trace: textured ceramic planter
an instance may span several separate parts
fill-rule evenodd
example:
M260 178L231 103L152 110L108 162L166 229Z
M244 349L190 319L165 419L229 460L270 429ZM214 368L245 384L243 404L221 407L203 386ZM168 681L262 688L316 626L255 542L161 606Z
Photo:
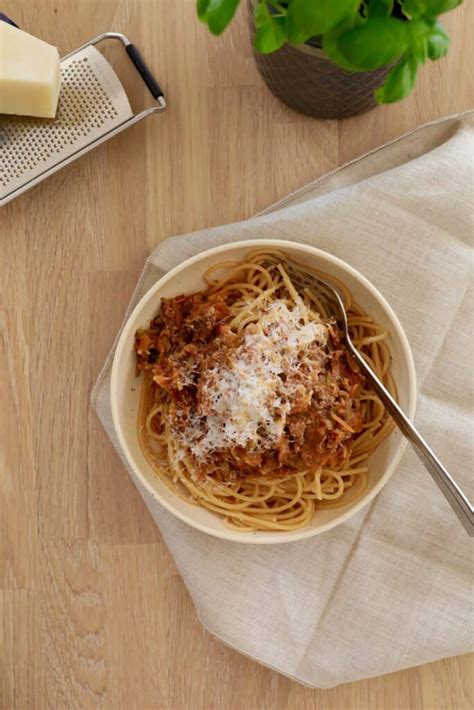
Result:
M265 55L254 52L255 60L259 71L271 91L287 105L298 111L311 116L323 118L343 118L363 113L375 107L374 91L382 84L390 66L371 72L348 72L334 65L319 48L307 44L296 47L286 44L278 51ZM254 32L253 13L257 0L248 0L249 20L252 36Z

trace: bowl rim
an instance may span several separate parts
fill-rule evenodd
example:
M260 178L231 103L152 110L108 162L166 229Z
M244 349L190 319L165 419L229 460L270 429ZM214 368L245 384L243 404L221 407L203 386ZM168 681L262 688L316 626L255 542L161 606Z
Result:
M401 438L396 451L381 477L374 487L345 512L317 528L308 527L286 532L268 533L268 537L261 537L259 531L252 533L241 533L230 530L215 530L180 511L162 497L158 490L154 488L135 462L123 435L118 408L118 374L126 343L129 337L133 322L145 306L160 290L167 283L183 270L208 258L235 249L256 249L260 247L269 247L283 249L292 249L318 257L349 273L379 304L395 325L407 369L408 397L407 416L412 420L416 411L417 386L414 359L408 339L397 315L383 295L363 274L343 260L325 251L301 242L281 239L258 238L231 242L205 250L185 260L171 269L162 277L144 294L128 316L118 338L112 364L110 387L110 398L113 426L120 448L133 475L154 499L175 517L192 527L213 537L242 544L281 544L307 539L325 532L347 521L372 501L392 476L406 449L408 442L405 438Z

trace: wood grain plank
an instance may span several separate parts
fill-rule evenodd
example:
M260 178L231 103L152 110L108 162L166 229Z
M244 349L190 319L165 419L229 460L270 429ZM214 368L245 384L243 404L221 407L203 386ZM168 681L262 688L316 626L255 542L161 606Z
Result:
M35 577L37 534L37 511L35 487L36 471L33 457L32 412L28 378L29 366L29 351L26 334L32 315L26 312L0 310L0 430L0 589L32 589Z
M174 577L174 572L164 560L168 554L161 543L148 545L110 545L100 546L105 562L104 593L105 601L105 626L107 637L108 683L106 706L112 708L156 708L160 710L171 707L168 700L170 684L179 681L169 662L169 649L174 637L166 637L165 630L171 612L164 603L166 582ZM174 624L179 625L179 617L174 617Z
M89 474L88 487L88 510L90 534L95 541L100 542L138 544L146 542L155 542L160 540L160 534L140 496L118 457L103 429L99 426L96 413L91 410L89 414L88 463ZM89 341L91 346L90 368L92 380L96 380L109 351L136 283L137 274L130 272L99 272L90 276L88 281L90 300L90 311L98 315L91 321Z
M147 243L150 249L165 237L207 226L212 209L213 195L210 190L211 142L208 127L209 104L207 98L207 88L210 82L206 54L207 38L195 21L195 5L187 0L177 0L172 11L164 1L154 2L147 1L147 12L143 29L144 41L151 64L155 67L167 93L168 108L164 115L156 120L149 120L145 126L148 147L146 171L148 181L154 188L147 191L146 218ZM193 25L194 31L187 31ZM178 49L185 47L186 51Z
M70 244L71 233L79 239L82 231L74 214L68 228L64 216L48 234L55 237L43 240L42 247L44 266L32 289L32 299L42 303L35 311L35 316L29 334L29 344L35 355L30 364L30 381L32 404L35 416L32 428L37 466L38 514L40 535L44 539L62 538L69 539L85 538L87 534L87 470L84 455L87 450L87 430L84 426L91 384L85 364L88 360L89 348L89 318L84 316L87 311L87 294L84 262L88 259L85 245ZM35 259L31 253L31 269ZM53 213L45 220L51 222Z
M255 213L269 205L268 195L284 195L317 176L335 167L337 160L337 128L335 122L315 121L311 123L299 120L293 122L295 114L285 107L263 86L213 89L209 93L212 122L210 129L215 138L211 150L211 191L215 198L212 210L212 224L237 221ZM232 120L221 120L228 110ZM273 115L275 120L268 122L268 117ZM244 124L246 131L239 129Z
M9 206L8 210L0 210L0 238L1 260L0 267L1 271L0 286L0 309L15 309L25 307L28 281L26 272L21 266L26 263L27 255L27 243L25 238L20 237L16 225L24 223L20 204L16 202Z
M28 590L0 590L0 708L7 710L23 710L27 708L34 708L38 699L42 697L41 679L38 666L38 659L40 651L38 628L38 614L36 594Z
M108 687L108 652L105 625L105 601L102 589L103 567L102 555L96 543L87 541L65 542L57 540L42 542L40 556L41 577L39 584L39 603L41 611L40 643L41 647L41 668L45 691L40 699L45 708L61 708L101 706Z

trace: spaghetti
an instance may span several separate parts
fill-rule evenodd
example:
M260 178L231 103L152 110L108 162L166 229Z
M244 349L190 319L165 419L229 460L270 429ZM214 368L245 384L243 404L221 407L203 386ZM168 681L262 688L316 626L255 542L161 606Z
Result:
M339 328L319 300L317 294L291 280L284 268L284 254L259 250L249 253L243 263L227 262L214 265L204 274L208 287L200 292L162 300L160 311L147 328L136 333L137 372L144 374L138 426L139 439L144 455L158 476L178 495L224 517L229 526L240 531L288 531L307 526L317 510L344 505L360 495L367 484L367 459L393 427L384 407L346 351ZM388 333L357 305L345 285L330 278L343 297L353 342L386 386L394 393L395 389L390 372L390 354L385 341Z

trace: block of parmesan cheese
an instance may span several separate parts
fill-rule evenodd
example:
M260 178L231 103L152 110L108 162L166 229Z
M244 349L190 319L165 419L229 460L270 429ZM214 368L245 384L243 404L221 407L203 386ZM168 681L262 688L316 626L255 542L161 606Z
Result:
M56 115L60 86L60 66L58 49L47 43L7 23L0 21L0 113L52 118Z

